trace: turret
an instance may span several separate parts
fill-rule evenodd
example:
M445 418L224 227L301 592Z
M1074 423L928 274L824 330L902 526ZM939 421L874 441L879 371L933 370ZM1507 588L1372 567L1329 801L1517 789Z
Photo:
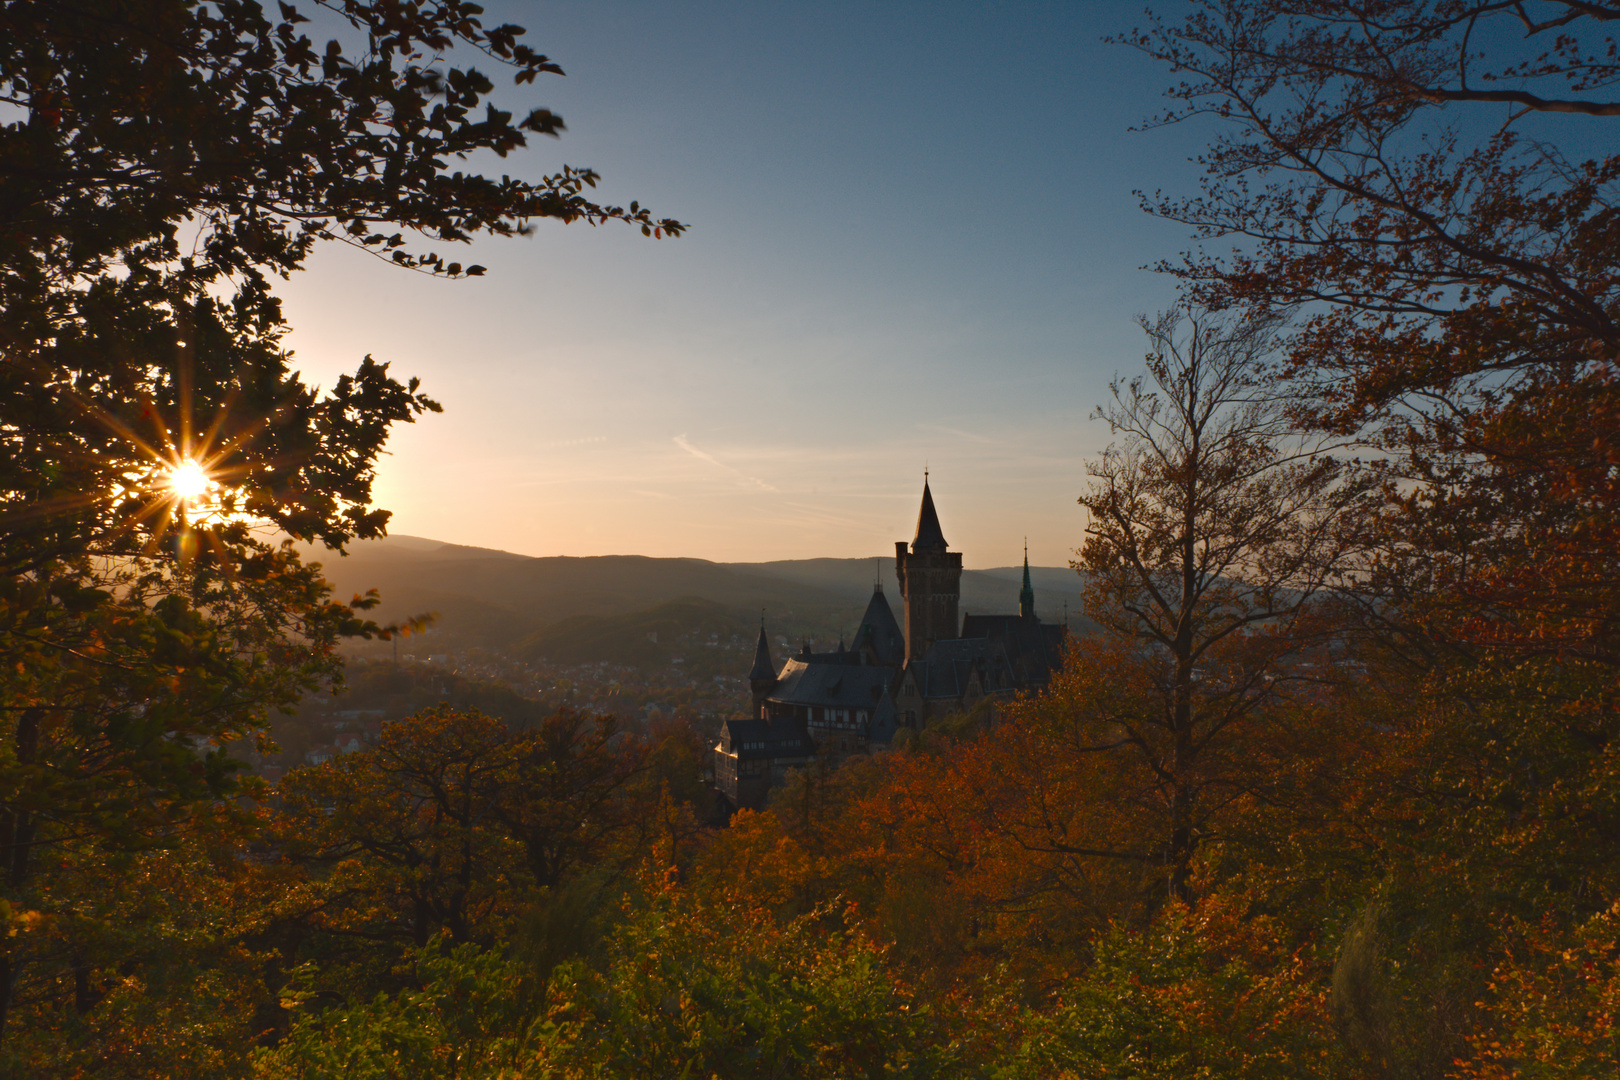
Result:
M873 594L855 636L855 647L866 665L897 667L903 665L906 655L904 635L883 593L881 583L875 581Z
M904 540L896 543L896 569L906 610L905 619L906 656L908 660L921 659L935 641L956 638L962 555L948 551L925 473L925 483L916 533L908 551Z
M768 639L762 619L756 646L755 658L748 676L753 699L755 718L765 719L765 701L777 684L777 674L770 655Z
M1019 596L1020 615L1024 618L1033 620L1037 618L1034 603L1034 594L1031 581L1026 539L1025 543L1022 586Z

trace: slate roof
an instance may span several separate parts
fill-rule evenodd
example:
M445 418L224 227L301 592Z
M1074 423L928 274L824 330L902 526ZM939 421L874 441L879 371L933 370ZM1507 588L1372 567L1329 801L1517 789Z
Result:
M965 693L975 670L979 673L982 688L987 692L1012 688L1015 684L1014 674L1001 642L986 638L958 638L937 641L931 645L924 657L908 666L907 673L915 682L918 693L926 699L959 698Z
M804 722L788 718L771 719L741 719L726 721L722 731L722 747L742 760L806 757L813 756L815 748Z
M904 635L887 601L880 584L874 586L874 592L855 634L855 650L859 653L869 642L879 664L897 667L905 661L905 642Z
M843 663L807 663L797 657L787 661L783 668L777 685L770 695L770 700L785 704L854 709L873 709L893 682L895 671L887 667L854 665Z
M963 622L963 638L983 638L999 642L1020 681L1025 683L1046 681L1052 671L1060 667L1066 632L1062 624L1044 624L1035 619L1014 615L965 615Z
M925 477L925 485L916 533L912 544L913 552L930 549L945 550L948 544L943 535L928 483Z

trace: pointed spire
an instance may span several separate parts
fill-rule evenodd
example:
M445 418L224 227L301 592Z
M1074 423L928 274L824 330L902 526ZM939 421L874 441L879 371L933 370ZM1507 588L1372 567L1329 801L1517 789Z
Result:
M757 641L754 662L748 676L750 681L763 680L776 681L776 671L770 655L768 640L762 617L760 630Z
M904 635L880 587L875 585L873 594L855 634L854 648L858 650L871 650L871 663L898 667L905 659L905 642Z
M916 533L912 544L913 552L929 549L945 550L947 544L942 532L925 472L925 483Z
M1034 602L1034 594L1031 581L1026 536L1025 540L1022 588L1019 595L1020 616L1031 619L1036 618Z

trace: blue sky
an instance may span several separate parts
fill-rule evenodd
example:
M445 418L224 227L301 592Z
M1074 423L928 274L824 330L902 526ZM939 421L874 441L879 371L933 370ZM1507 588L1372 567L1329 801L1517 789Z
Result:
M489 4L491 14L529 27L528 41L568 71L506 100L559 111L569 131L495 167L530 174L570 163L600 170L604 200L639 201L692 226L681 240L647 241L629 228L542 225L533 239L479 242L455 257L490 267L486 278L446 283L394 270L352 249L330 249L283 289L299 368L324 385L368 352L422 381L447 410L395 435L378 481L379 503L395 511L393 531L540 555L630 553L735 560L880 555L911 532L926 463L947 537L971 567L1016 563L1027 534L1033 562L1062 565L1082 540L1085 462L1109 441L1105 424L1088 420L1114 373L1134 374L1145 350L1132 317L1168 305L1174 284L1140 267L1186 247L1184 229L1142 215L1132 189L1193 190L1201 133L1187 129L1129 131L1159 107L1168 72L1100 38L1140 19L1136 4L531 3Z

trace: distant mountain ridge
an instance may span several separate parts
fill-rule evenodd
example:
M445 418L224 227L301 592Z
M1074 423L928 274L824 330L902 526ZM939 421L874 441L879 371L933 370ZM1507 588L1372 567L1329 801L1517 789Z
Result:
M719 564L773 578L827 589L863 603L870 597L874 584L881 584L895 606L900 601L893 557L863 559L826 558L755 563ZM1022 576L1021 565L963 571L961 603L964 612L992 613L1016 611ZM1067 601L1078 612L1085 584L1076 571L1068 567L1031 567L1030 572L1041 618L1061 620L1062 602Z
M619 619L677 601L702 600L715 607L700 621L710 627L756 628L762 611L774 635L831 639L853 630L877 580L903 622L892 558L816 559L750 563L718 563L700 559L635 556L536 557L409 536L392 536L382 540L353 544L347 557L316 549L308 555L321 564L339 597L378 588L383 600L375 616L390 621L433 610L439 614L434 633L447 644L476 645L529 652L558 636L541 632L571 619L582 642L607 631L592 620L610 620L624 629L650 622ZM1021 566L963 572L962 613L1016 612ZM1065 601L1079 630L1083 581L1069 568L1030 567L1038 611L1046 621L1062 621ZM622 641L607 650L624 656ZM652 620L662 625L669 612ZM579 648L566 650L585 659Z

